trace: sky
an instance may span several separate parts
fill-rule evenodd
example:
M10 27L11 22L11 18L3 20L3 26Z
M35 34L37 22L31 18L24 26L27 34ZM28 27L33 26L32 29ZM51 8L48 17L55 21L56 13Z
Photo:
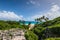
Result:
M50 18L48 19L53 19L60 16L60 0L0 0L0 20L23 20L30 21L34 21L34 19L41 17L44 15L44 16Z

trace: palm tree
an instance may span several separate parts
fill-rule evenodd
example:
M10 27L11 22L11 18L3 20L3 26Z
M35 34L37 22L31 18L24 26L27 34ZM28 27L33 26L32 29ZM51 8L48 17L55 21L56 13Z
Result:
M41 19L45 19L45 16L42 16Z
M47 17L43 20L48 21L49 19Z
M47 21L50 19L46 17Z
M46 19L45 16L43 16L34 20L38 22L44 22L42 20L48 21L49 20L46 16Z
M40 22L41 20L41 18L37 18L36 20L35 18L35 21Z
M37 19L40 21L38 22L42 22L42 18Z

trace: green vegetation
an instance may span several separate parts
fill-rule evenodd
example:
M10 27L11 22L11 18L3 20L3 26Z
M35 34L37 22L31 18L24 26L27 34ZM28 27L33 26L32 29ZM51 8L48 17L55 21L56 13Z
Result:
M46 38L48 39L44 39L47 40L60 40L60 38Z
M52 20L46 21L42 23L37 25L37 27L36 27L32 30L39 38L39 40L43 39L44 40L44 39L52 37L53 38L54 37L55 38L60 37L60 17L56 18ZM57 38L56 40L58 40Z
M38 36L31 31L27 31L25 34L26 39L29 40L38 40Z
M34 28L31 30L30 31L33 32L33 34L31 33L32 35L38 39L38 40L60 40L60 17L53 19L53 20L48 20L48 18L47 19L44 16L40 18L37 19L34 19L39 22L43 22L39 24L37 23ZM29 35L30 33L26 34L29 35L27 38L30 38L26 40L36 40L33 37L32 38L30 37L31 35ZM45 20L45 22L42 21L42 19ZM34 33L36 36L33 35ZM36 36L38 36L38 38ZM46 20L45 19L46 19ZM33 38L33 39L32 39Z
M21 21L4 21L0 20L0 30L5 30L13 28L18 28L25 29L26 30L25 35L26 39L29 40L60 40L60 17L56 18L52 20L48 20L48 18L45 18L44 16L42 17L34 20L36 20L37 21L37 24L35 24L35 26L32 30L28 30L29 28L30 23L31 24L30 22L29 25L26 25L25 26L25 21L22 22L23 25L20 24ZM41 20L46 20L44 22ZM38 23L38 22L42 22L40 23Z
M28 29L28 26L24 25L21 25L20 22L16 21L6 21L0 20L0 30L5 30L13 28L17 28Z

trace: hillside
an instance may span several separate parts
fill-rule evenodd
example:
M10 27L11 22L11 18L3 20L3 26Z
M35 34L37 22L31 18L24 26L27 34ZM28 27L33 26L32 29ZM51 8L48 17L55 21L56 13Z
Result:
M8 21L0 20L0 30L9 30L7 29L16 28L25 29L29 28L25 25L21 25L19 21Z
M29 30L38 36L38 40L48 40L48 39L53 40L54 39L54 40L57 39L58 40L59 39L60 40L60 17L56 18L52 20L49 20L49 21L43 22L42 24L37 24L35 25L35 28L32 29L32 30ZM47 39L47 38L49 38ZM37 40L35 39L35 40ZM28 35L27 35L28 36ZM31 35L30 36L31 36ZM32 38L32 37L31 37Z
M29 26L28 25L26 26L23 22L23 25L19 24L21 23L17 21L6 21L0 20L0 30L8 30L14 28L19 28L23 30L24 28L26 32L25 33L26 40L54 40L52 39L56 40L60 40L60 17L59 17L57 18L56 18L52 20L47 21L39 24L35 24L34 28L30 30L28 30Z

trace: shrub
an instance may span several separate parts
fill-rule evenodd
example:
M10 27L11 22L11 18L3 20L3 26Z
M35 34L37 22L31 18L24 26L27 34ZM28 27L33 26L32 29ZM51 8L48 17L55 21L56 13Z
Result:
M29 40L38 40L38 36L31 31L27 31L25 34L26 39Z

